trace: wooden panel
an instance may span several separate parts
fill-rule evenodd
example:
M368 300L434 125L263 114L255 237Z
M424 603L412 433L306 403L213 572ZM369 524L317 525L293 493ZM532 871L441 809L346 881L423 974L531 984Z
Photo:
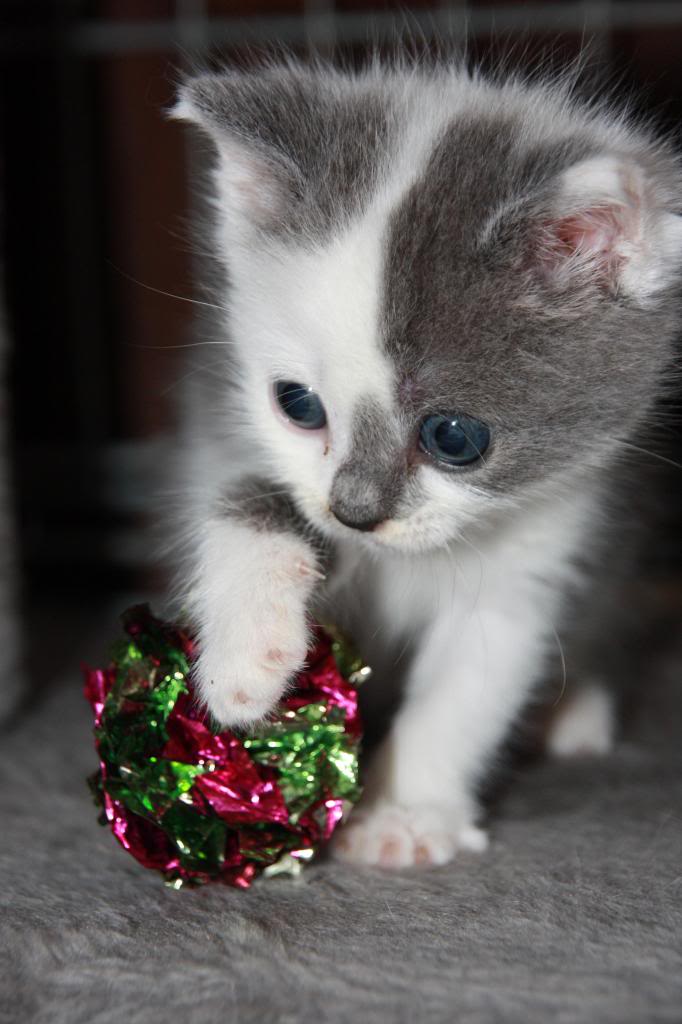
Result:
M105 203L109 224L111 266L109 280L112 308L117 311L116 340L118 435L123 436L144 436L166 428L173 419L173 401L168 391L178 374L180 346L189 341L190 304L153 290L191 297L187 228L181 222L187 206L184 129L166 119L163 112L173 97L172 75L166 57L154 55L138 55L106 60L102 65L103 115L107 126L108 170Z
M207 0L206 7L207 15L212 16L258 17L270 15L303 14L306 6L305 0Z
M144 4L136 0L101 0L97 5L100 17L126 21L146 21L157 18L171 17L174 13L175 3L171 0L145 0Z

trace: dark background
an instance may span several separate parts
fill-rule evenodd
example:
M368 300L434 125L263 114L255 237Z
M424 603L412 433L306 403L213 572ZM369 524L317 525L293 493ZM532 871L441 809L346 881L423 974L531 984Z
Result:
M371 43L388 52L403 34L429 49L435 37L460 43L466 35L472 59L494 62L503 51L511 64L536 65L542 55L557 67L589 45L588 67L678 138L682 112L682 2L393 4L355 0L106 0L0 1L0 160L6 320L9 343L10 448L29 669L39 683L74 646L74 633L93 616L159 584L159 569L152 566L142 526L155 513L148 500L150 478L172 447L176 395L192 307L180 297L192 296L192 258L187 226L192 204L187 179L193 158L183 128L164 119L178 74L195 58L237 60L243 65L282 43L303 56L313 51L360 62ZM662 608L679 609L679 514L682 471L670 466L667 509L649 564ZM682 463L678 409L673 409L665 456Z

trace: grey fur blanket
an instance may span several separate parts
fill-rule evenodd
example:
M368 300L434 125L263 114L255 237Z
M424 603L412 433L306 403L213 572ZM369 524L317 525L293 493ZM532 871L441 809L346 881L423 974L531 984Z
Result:
M491 849L480 858L470 854L444 870L388 875L321 862L309 868L301 880L271 879L245 892L216 887L176 892L136 864L98 823L83 778L95 767L88 710L80 694L78 670L46 702L1 741L0 764L0 950L0 1021L45 1024L227 1024L312 1021L401 1022L493 1022L615 1024L682 1020L682 784L680 778L679 665L671 664L650 684L646 710L614 755L603 761L536 765L519 773L491 823Z

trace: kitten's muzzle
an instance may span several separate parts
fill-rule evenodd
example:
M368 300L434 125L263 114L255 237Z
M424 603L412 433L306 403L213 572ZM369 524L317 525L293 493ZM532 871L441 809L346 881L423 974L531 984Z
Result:
M347 527L364 532L370 532L391 516L394 510L393 482L389 475L371 471L372 467L347 464L337 471L330 494L329 509L336 519Z

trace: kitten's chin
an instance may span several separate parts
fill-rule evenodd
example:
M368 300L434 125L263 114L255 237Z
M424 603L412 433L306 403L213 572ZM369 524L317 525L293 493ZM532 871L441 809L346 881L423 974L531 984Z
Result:
M452 538L450 534L434 529L426 530L415 525L398 520L387 520L375 529L367 539L377 547L394 551L410 554L417 554L437 550L448 545Z

